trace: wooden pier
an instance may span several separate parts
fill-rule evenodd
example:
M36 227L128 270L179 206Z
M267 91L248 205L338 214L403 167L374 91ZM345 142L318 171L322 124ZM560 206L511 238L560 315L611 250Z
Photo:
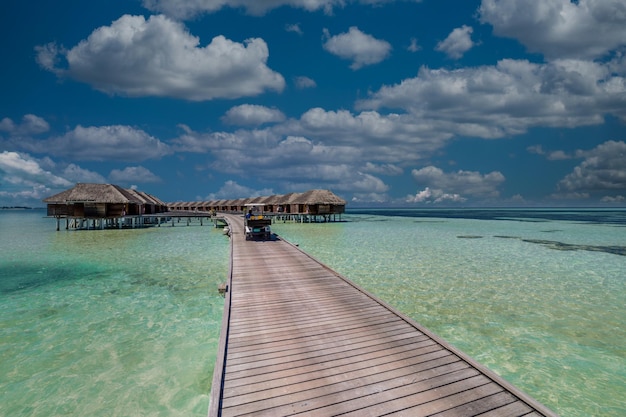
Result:
M217 360L214 373L208 417L245 415L368 416L555 416L551 411L437 336L289 243L279 239L268 241L246 241L243 232L243 217L226 215L231 234L231 264L229 281L225 295L225 307Z

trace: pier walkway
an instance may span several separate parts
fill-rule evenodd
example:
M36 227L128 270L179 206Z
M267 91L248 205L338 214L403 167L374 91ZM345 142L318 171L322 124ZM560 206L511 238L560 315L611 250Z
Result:
M231 230L231 272L225 299L225 308L217 360L213 379L209 417L246 415L363 416L551 416L555 414L446 342L309 256L295 246L280 239L269 241L246 241L243 231L243 217L225 215Z

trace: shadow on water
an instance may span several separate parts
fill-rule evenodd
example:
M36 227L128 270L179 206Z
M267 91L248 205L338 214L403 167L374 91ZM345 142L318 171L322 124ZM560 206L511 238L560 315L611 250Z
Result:
M567 251L577 251L581 250L585 251L600 252L623 256L626 256L626 246L621 246L613 245L609 246L595 245L573 244L564 243L564 242L555 241L539 239L529 239L513 236L496 235L495 238L508 239L517 239L527 243L539 244L554 250Z
M0 294L7 294L19 291L27 290L64 281L70 281L83 278L85 274L94 275L100 274L102 271L94 269L85 272L85 265L76 265L56 266L32 264L28 265L0 265ZM76 274L78 268L82 269L84 273L80 276Z

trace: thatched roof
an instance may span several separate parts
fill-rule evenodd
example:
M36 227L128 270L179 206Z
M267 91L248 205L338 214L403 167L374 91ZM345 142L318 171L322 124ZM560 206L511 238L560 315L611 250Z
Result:
M44 199L43 202L48 203L55 203L62 204L82 202L105 203L127 203L144 204L144 199L116 185L110 184L78 183L75 187Z
M318 189L319 190L310 190L306 192L302 193L295 197L292 203L297 204L322 204L345 205L346 201L342 199L330 191Z
M289 193L284 195L283 195L278 198L275 204L289 204L293 202L301 193Z
M328 190L317 189L308 191L303 193L290 193L282 195L275 195L254 197L225 200L214 200L206 202L184 203L176 203L176 206L198 206L207 205L211 207L239 207L248 204L282 205L297 204L304 204L313 205L318 204L341 205L345 205L346 201L336 195ZM167 205L173 207L172 202Z
M272 204L270 205L278 204L281 200L283 196L284 195L270 195L272 196L268 196L263 202L265 204Z

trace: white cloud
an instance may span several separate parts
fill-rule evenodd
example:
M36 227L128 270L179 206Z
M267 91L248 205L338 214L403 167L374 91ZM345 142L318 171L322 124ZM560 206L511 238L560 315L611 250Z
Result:
M201 47L199 38L191 35L183 25L162 15L151 16L147 21L143 16L124 15L110 25L98 28L85 40L69 50L65 50L53 44L37 47L38 61L42 67L62 77L68 77L90 84L96 89L109 94L119 94L133 97L148 96L170 97L194 101L255 96L270 90L279 92L284 89L285 81L281 75L266 66L270 52L264 40L257 38L249 39L243 44L231 41L222 36L216 36L206 47ZM67 69L58 64L62 57L67 61Z
M32 153L52 155L70 159L102 161L107 160L132 161L142 161L148 159L158 159L172 152L169 146L144 131L129 126L117 125L94 127L84 127L80 125L60 136L53 136L45 138L34 138L30 135L40 134L50 130L49 124L43 119L34 115L25 115L21 124L15 124L11 119L5 118L0 123L0 129L9 132L9 138L0 142L6 149L21 150Z
M385 86L370 94L369 98L356 103L356 109L401 109L421 120L438 121L443 124L440 128L455 135L488 138L497 138L523 133L532 127L573 127L603 123L605 114L611 114L626 119L626 107L623 102L626 91L626 78L610 71L610 66L599 63L569 60L559 60L546 64L537 64L522 60L501 60L496 66L485 66L453 70L421 68L417 76L392 86Z
M257 126L266 123L273 123L285 121L285 115L280 110L259 105L244 104L230 108L222 118L222 122L233 125L240 125Z
M0 122L0 130L8 132L11 135L33 135L43 133L49 131L50 127L48 123L41 117L32 114L28 114L23 116L21 124L15 124L10 118L3 118Z
M232 199L264 196L268 196L276 194L271 188L267 189L255 190L249 187L237 183L236 181L228 180L224 184L216 193L211 193L203 199L208 200Z
M461 203L468 200L458 194L454 194L446 193L439 189L431 189L427 187L423 190L417 192L414 196L410 195L405 198L406 203L432 203L437 204L449 202L452 203Z
M368 65L379 63L388 57L392 48L390 44L386 41L377 39L370 35L361 32L358 28L353 26L346 32L332 37L326 28L324 34L326 40L323 46L325 50L344 59L353 61L349 68L356 70Z
M107 160L128 161L141 161L149 159L157 159L171 153L169 146L143 131L128 126L114 125L113 126L91 127L85 127L79 126L63 135L45 140L29 141L23 141L22 146L31 152L44 153L79 160L103 161Z
M395 0L142 0L143 6L150 10L164 13L179 19L190 19L204 13L213 13L225 7L238 8L244 8L248 14L255 15L262 15L273 9L285 6L303 9L310 12L321 10L328 14L332 14L334 7L344 7L346 3L351 2L369 5L378 5L392 2ZM406 0L409 1L419 2L422 0Z
M611 203L622 203L626 201L626 197L625 197L621 195L616 195L618 196L606 196L601 199L602 202Z
M312 79L308 77L304 76L299 76L294 78L294 82L297 88L300 89L310 88L314 88L317 86L316 82Z
M261 129L246 130L242 129L232 132L197 133L187 128L183 134L172 141L174 149L179 152L211 153L213 160L209 168L221 172L282 180L316 178L325 181L338 182L352 186L359 181L355 176L358 171L371 174L398 175L403 171L396 163L410 161L417 162L429 156L443 145L449 137L438 133L435 126L396 115L381 115L376 112L366 112L355 115L348 111L327 111L318 107L304 113L300 119L293 119ZM249 153L251 148L255 149L256 153Z
M583 162L574 168L572 172L566 176L559 182L558 187L559 193L570 194L575 193L583 195L589 195L589 193L610 191L615 192L623 192L626 188L626 142L620 141L608 141L589 151L579 151L578 155L584 158Z
M367 162L362 170L366 172L393 176L402 175L403 173L403 169L393 164L376 164L369 162Z
M574 158L574 155L571 155L562 150L552 151L548 152L543 149L542 145L534 145L528 147L527 150L529 153L534 154L545 156L549 160L565 160Z
M136 166L132 167L127 167L122 170L113 169L109 175L109 179L114 183L120 183L125 184L133 182L134 183L156 183L161 182L160 178L149 170L141 166Z
M3 183L32 185L41 184L45 184L53 186L67 186L72 184L67 180L53 174L49 171L43 170L38 161L29 155L13 152L3 151L0 155L0 172L2 176Z
M74 183L107 183L106 179L101 175L95 172L82 168L75 164L69 164L62 172L63 178L64 178Z
M292 32L301 35L303 34L303 32L301 28L299 23L295 23L297 24L286 24L285 26L285 30L288 32Z
M498 188L505 180L504 175L497 171L492 172L484 175L474 171L465 171L461 170L456 172L446 173L439 168L433 166L429 166L418 170L414 169L412 172L412 177L417 183L426 185L434 190L443 190L447 193L456 193L476 197L497 197L499 194Z
M529 0L482 0L479 12L481 21L492 25L496 35L517 39L531 51L541 53L551 59L564 57L582 59L592 59L602 57L611 51L626 45L626 3L622 0L543 0L539 1Z
M450 58L459 59L469 50L475 45L471 38L471 36L474 28L464 25L462 27L454 29L445 40L438 43L435 50L446 53Z
M410 45L406 48L411 52L416 52L422 49L418 42L416 38L411 38L410 43Z
M4 151L0 153L0 182L2 186L0 194L4 204L15 205L40 206L42 199L52 194L52 190L58 190L73 185L70 181L43 168L41 162L27 154Z
M389 190L389 186L385 184L382 180L370 174L361 173L357 173L356 181L350 183L350 190L352 190L356 193L361 193L365 191L369 193L373 193L378 194L385 193Z
M356 114L346 110L328 111L321 108L312 108L303 114L297 124L292 124L285 126L293 130L297 129L300 134L326 141L330 144L355 146L366 155L370 153L375 156L390 155L395 160L418 158L422 155L438 149L452 136L448 133L441 131L441 126L407 115L389 114L383 115L375 111L367 111Z

